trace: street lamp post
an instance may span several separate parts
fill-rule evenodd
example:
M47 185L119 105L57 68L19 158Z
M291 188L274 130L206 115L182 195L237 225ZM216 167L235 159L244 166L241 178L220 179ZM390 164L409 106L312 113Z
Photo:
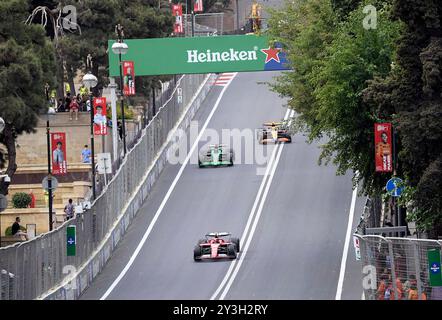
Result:
M47 178L48 182L48 200L49 220L49 231L52 231L53 227L53 204L52 183L51 160L51 153L50 130L50 126L49 97L49 86L47 83L45 86L45 90L46 100L48 104L46 127L47 143L47 154L48 174Z
M5 122L3 118L1 116L0 119L0 134L2 133L5 127ZM1 235L2 237L1 232L1 211L0 214L0 249L2 245L1 242ZM3 177L1 178L5 178L8 176L6 175Z
M87 87L89 91L90 107L90 116L91 120L90 125L90 129L91 151L91 155L92 177L92 190L93 200L97 199L96 198L95 174L95 158L94 160L95 155L94 148L94 115L93 100L92 89L97 85L98 81L96 77L89 71L83 78L82 83Z
M123 148L124 156L125 156L127 151L126 146L126 131L125 122L124 103L124 99L123 76L123 72L122 55L126 54L128 50L128 45L123 42L124 33L123 28L119 23L116 28L116 33L118 38L118 42L117 42L112 45L112 49L113 53L118 54L119 58L120 84L121 95L120 96L121 101L122 121Z

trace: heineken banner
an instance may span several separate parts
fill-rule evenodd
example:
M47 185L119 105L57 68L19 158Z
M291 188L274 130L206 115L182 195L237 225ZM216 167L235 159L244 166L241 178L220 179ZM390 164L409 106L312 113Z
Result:
M124 41L130 47L124 58L133 62L137 67L136 76L153 75L228 72L269 71L289 69L284 52L277 46L269 45L268 37L252 35L236 35L234 36L196 37L178 38L130 39ZM110 76L119 76L119 65L118 56L109 50ZM110 49L114 41L109 41Z

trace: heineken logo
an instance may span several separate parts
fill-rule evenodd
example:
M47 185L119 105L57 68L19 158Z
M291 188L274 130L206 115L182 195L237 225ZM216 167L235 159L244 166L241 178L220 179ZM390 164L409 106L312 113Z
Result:
M241 61L252 61L257 59L256 51L238 51L231 48L227 51L219 52L212 52L210 49L205 52L200 52L197 50L187 50L187 63L215 62Z

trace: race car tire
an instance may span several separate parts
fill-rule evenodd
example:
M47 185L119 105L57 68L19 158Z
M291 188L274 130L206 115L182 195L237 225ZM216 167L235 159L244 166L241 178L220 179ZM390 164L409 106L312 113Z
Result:
M291 136L288 134L281 134L280 137L283 138L289 139L288 140L286 143L291 143L292 141Z
M234 244L229 244L227 247L227 254L230 259L236 259L236 249Z
M236 252L240 252L240 239L238 238L231 238L232 243L235 245Z
M199 168L204 168L204 166L203 166L201 161L199 160L198 159L198 164Z
M201 252L201 248L198 244L196 247L195 245L194 252L194 259L195 261L199 261L201 260L202 250Z
M198 245L204 243L206 243L206 239L199 239L197 243Z

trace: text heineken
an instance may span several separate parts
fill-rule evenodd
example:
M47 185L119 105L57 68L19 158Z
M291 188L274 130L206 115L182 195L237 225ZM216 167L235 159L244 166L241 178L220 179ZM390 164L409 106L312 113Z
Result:
M212 52L210 49L205 52L200 52L197 50L187 50L187 62L190 63L215 62L240 61L252 61L257 59L256 51L237 51L230 47L229 51L217 52Z

